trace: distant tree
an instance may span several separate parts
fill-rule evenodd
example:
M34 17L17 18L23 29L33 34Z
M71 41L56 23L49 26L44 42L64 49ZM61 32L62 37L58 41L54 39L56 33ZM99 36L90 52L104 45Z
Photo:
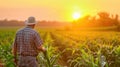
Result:
M114 23L115 25L119 25L119 21L118 18L119 18L118 14L116 14L114 19Z
M98 14L99 18L98 22L99 22L104 26L109 26L113 25L113 22L111 18L110 19L110 14L106 12L101 12L99 13Z
M104 19L109 18L109 14L106 12L102 12L98 13L98 14L101 19Z
M93 16L87 15L75 21L73 21L73 26L78 27L99 27L112 26L118 26L119 30L120 29L119 18L118 20L119 16L117 15L110 15L109 13L105 12L100 12L95 16Z
M84 26L89 22L90 22L89 18L90 20L90 15L87 15L83 17L78 19L79 20L77 20L73 22L73 26L78 27L78 28Z
M88 15L84 16L84 17L79 19L79 20L76 22L81 23L79 22L84 23L90 22L90 20L91 16L89 15Z
M116 14L114 19L113 20L114 24L117 26L117 30L120 31L120 27L119 18L118 20L119 16L120 15Z

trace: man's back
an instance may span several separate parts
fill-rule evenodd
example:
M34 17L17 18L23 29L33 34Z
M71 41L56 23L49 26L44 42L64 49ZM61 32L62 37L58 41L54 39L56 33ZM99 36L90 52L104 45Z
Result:
M41 45L42 43L42 42L39 35L36 31L29 27L25 27L27 28L24 28L18 31L16 35L16 41L17 49L17 53L20 55L24 55L37 56L38 52L37 51L37 47Z

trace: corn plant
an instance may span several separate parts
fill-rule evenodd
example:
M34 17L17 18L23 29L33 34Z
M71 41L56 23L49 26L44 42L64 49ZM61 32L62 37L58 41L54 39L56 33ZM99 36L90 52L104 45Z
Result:
M46 46L47 52L46 54L40 53L37 58L38 58L39 66L42 67L61 67L57 62L60 57L60 56L62 52L60 54L56 49L56 48L52 46L53 41L52 40L49 34L46 36L46 38L44 44L45 48Z
M115 59L115 66L118 67L120 66L120 46L119 46L114 50L116 51L114 51L116 56Z
M101 49L95 53L95 52L94 53L92 51L87 48L87 49L85 49L87 47L81 48L77 50L74 50L74 55L75 57L74 57L68 60L68 63L70 63L70 67L108 67L108 65L106 61L106 57L104 55L101 54ZM75 52L75 51L77 51ZM77 53L76 53L77 52ZM76 55L76 56L75 55Z
M0 57L3 62L5 67L15 67L15 65L13 61L14 56L13 56L11 52L11 48L10 45L0 45Z

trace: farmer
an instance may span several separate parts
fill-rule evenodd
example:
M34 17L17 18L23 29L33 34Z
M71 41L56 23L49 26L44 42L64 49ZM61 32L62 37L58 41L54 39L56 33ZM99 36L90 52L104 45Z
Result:
M42 51L45 55L46 53L46 49L41 45L43 44L41 39L39 35L34 29L35 25L36 25L36 21L34 17L30 17L25 21L26 27L18 31L16 34L15 40L13 44L13 53L15 57L15 60L14 60L18 67L38 67L38 62L37 64L36 58L39 52Z

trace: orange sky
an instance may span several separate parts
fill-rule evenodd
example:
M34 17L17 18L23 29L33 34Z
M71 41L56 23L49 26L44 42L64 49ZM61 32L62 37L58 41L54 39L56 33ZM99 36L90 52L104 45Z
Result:
M119 14L120 16L120 0L1 0L0 3L0 19L5 19L3 18L12 19L24 20L28 17L30 16L34 16L38 19L36 20L49 20L66 21L71 21L73 20L72 15L73 13L77 11L82 13L82 16L89 14L93 15L97 13L97 12L104 11L114 14Z

